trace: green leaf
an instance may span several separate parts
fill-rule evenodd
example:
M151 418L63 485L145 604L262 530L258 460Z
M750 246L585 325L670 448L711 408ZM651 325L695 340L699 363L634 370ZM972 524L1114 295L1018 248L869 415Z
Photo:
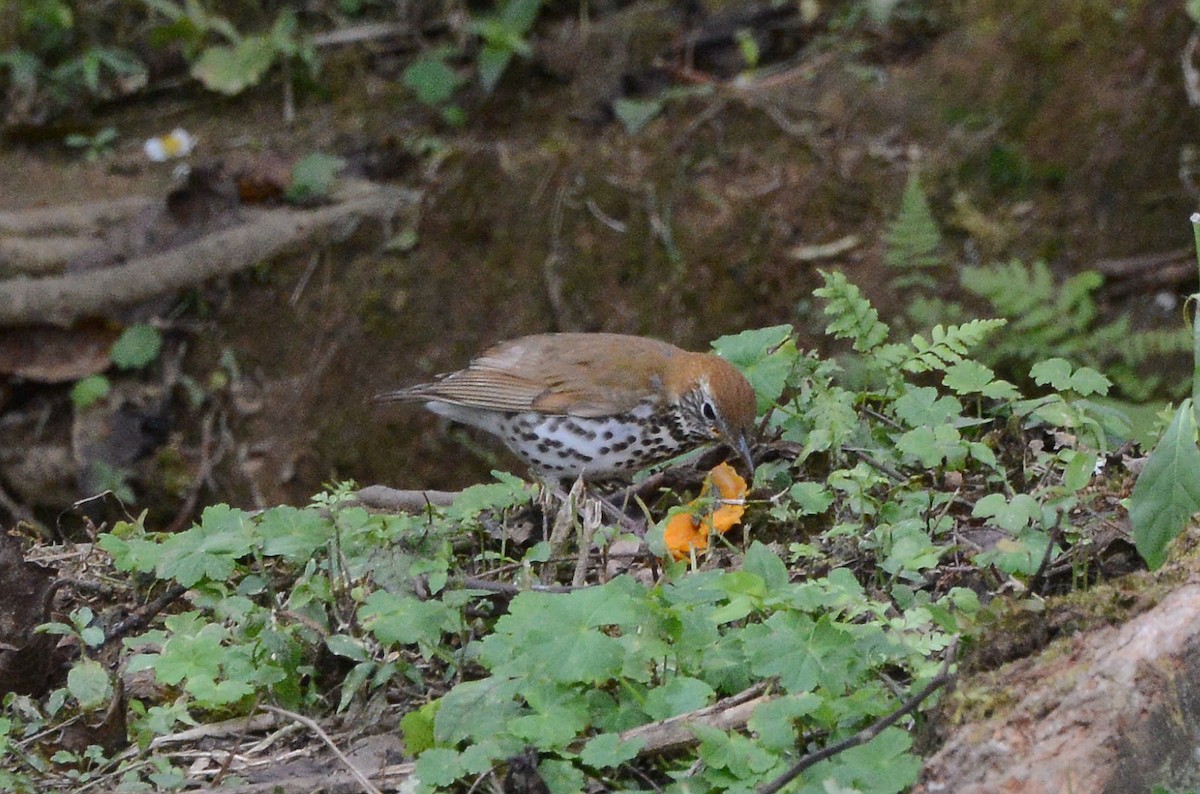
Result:
M439 601L422 601L412 596L400 596L384 591L376 591L369 596L359 610L359 617L364 627L382 643L407 645L416 644L437 645L444 633L456 631L461 623L459 613Z
M492 475L499 481L495 483L486 483L469 486L458 494L448 512L460 522L474 518L484 511L500 511L528 503L533 493L533 489L528 483L509 473L493 470Z
M250 530L251 525L246 512L224 505L214 505L204 509L200 525L168 537L162 544L162 553L157 562L156 571L159 578L173 579L186 587L192 587L203 579L222 583L229 579L238 560L248 555L258 542Z
M585 790L585 784L587 780L583 771L570 761L547 758L539 763L537 769L548 789L550 794L577 794Z
M481 680L464 682L457 685L441 698L441 705L435 717L435 740L441 743L454 744L464 741L502 735L506 731L509 721L528 712L513 699L521 687L522 681L505 678L490 677Z
M370 652L366 644L361 639L343 634L335 634L326 638L325 643L327 648L336 655L358 662L365 661L370 658Z
M789 496L794 504L798 515L805 516L822 514L832 505L835 500L834 496L824 484L819 482L800 482L794 484L789 491Z
M681 714L699 709L710 704L715 694L713 688L701 680L685 676L675 676L663 685L653 689L647 694L643 707L647 715L656 720L666 719Z
M897 417L910 427L917 428L943 424L961 415L962 407L958 400L948 396L939 397L936 389L929 387L917 387L911 389L895 400L894 409Z
M94 404L108 395L111 388L110 380L102 374L96 374L84 378L78 381L73 385L70 395L72 402L77 409L84 409Z
M789 572L782 560L768 547L760 541L754 540L747 551L743 564L743 572L756 576L762 581L767 593L779 591L787 586L789 582Z
M888 227L884 235L886 247L884 260L889 266L910 270L917 270L937 267L944 263L939 251L941 244L941 235L928 204L915 168L910 174L901 201L900 209L896 218Z
M424 56L410 64L401 75L403 84L414 91L421 102L431 106L440 106L449 100L466 80L447 64L441 54L434 54Z
M159 354L162 344L162 337L160 332L152 326L145 324L137 324L127 327L110 350L110 358L117 367L128 370L140 368L152 362Z
M825 331L835 337L853 340L854 350L861 352L868 352L883 344L888 339L889 327L878 319L878 312L862 294L859 288L850 282L844 274L838 271L820 271L825 285L812 293L827 302L824 312L831 320Z
M960 432L953 426L946 424L938 424L933 426L924 426L905 432L896 439L896 448L907 456L915 458L918 464L924 468L934 468L944 463L952 469L959 468L965 461L968 449L962 440Z
M1071 387L1071 364L1063 358L1055 357L1036 363L1030 370L1030 375L1038 385L1049 385L1057 391L1068 391Z
M78 702L82 710L89 711L109 706L113 693L113 687L107 672L99 662L89 659L84 659L73 666L67 675L67 689Z
M1186 399L1180 406L1170 424L1148 459L1136 483L1129 501L1129 512L1136 548L1152 570L1164 563L1168 543L1181 532L1187 523L1200 509L1200 452L1196 445L1196 422L1193 403Z
M1093 394L1106 395L1112 383L1108 378L1099 372L1089 367L1081 367L1072 375L1069 388L1077 394L1085 397Z
M266 36L251 36L244 38L234 46L219 45L208 48L191 66L190 73L207 88L229 96L236 95L248 87L258 83L274 61L277 53L271 41Z
M613 102L613 113L622 124L629 135L635 135L648 123L660 113L663 107L663 101L659 99L653 99L645 100L621 98Z
M412 756L418 756L434 746L435 742L434 733L434 722L441 704L440 699L424 704L419 708L404 715L401 719L399 725L403 735L404 747L407 753Z
M757 735L765 748L775 751L787 751L795 746L797 735L797 720L811 713L823 703L821 698L811 693L783 696L758 705L747 723L747 728Z
M603 733L588 740L580 754L580 761L591 768L599 769L615 767L635 758L646 742L641 739L630 741L623 741L616 733Z
M433 747L424 752L417 760L415 766L415 774L424 786L438 788L450 786L456 780L468 772L463 761L462 754L453 749Z
M764 411L776 402L782 394L789 375L795 367L800 355L792 338L793 330L792 325L779 325L766 328L744 331L738 334L720 337L713 342L713 348L722 356L741 370L756 392L759 412Z
M480 83L485 92L491 94L500 78L511 60L514 53L513 49L506 47L501 48L487 43L479 53L478 64Z
M314 553L325 546L333 536L334 528L331 522L315 509L302 509L290 506L281 506L267 510L259 516L257 529L263 540L262 553L268 556L279 556L295 563L301 563L311 558Z
M332 191L337 175L346 163L342 158L319 153L312 153L298 161L293 167L291 175L291 182L284 196L291 203L308 203L326 200Z
M961 395L977 393L992 399L1012 400L1020 396L1015 386L1007 381L996 378L994 372L989 367L972 360L963 360L952 364L946 368L943 382L946 387Z
M812 690L819 686L838 692L856 683L866 667L868 659L858 648L854 637L846 627L835 625L827 615L815 621L806 615L789 612L777 612L762 623L749 626L742 631L748 660L754 673L761 676L778 676L782 687L789 693L800 693Z
M1024 529L1041 516L1041 507L1035 499L1028 494L1020 493L1007 500L1003 494L990 494L977 501L972 511L973 517L992 518L997 526L1010 532L1016 533Z

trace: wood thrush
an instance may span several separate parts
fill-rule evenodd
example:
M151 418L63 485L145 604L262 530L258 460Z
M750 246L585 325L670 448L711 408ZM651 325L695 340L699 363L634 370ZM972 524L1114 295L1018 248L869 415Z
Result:
M544 479L628 480L636 470L708 443L724 441L754 470L749 446L756 410L755 393L745 378L734 366L714 354L689 352L655 339L606 333L563 333L527 336L496 345L473 359L465 369L439 376L436 380L376 396L380 402L419 402L436 414L476 427L500 438L507 447Z

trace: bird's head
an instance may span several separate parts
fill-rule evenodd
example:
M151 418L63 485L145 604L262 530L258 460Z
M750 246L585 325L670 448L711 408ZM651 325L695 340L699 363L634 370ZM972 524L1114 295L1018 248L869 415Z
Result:
M738 454L751 472L755 469L750 448L754 435L757 402L755 392L741 372L724 359L712 354L694 354L687 363L685 385L678 391L681 415L688 435L698 439L724 442Z

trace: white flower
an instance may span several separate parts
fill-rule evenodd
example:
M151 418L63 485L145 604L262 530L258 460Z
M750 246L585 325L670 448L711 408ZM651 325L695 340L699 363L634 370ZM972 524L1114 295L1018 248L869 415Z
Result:
M148 139L144 145L144 152L149 159L155 162L163 162L169 159L179 158L190 154L196 144L196 139L185 130L181 128L177 128L167 135Z

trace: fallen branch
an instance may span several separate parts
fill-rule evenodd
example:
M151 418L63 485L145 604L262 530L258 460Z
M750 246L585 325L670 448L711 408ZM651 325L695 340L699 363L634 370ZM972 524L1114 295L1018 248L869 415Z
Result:
M644 745L637 755L641 757L669 752L697 744L698 740L691 728L695 725L705 725L724 730L732 730L744 727L757 706L776 698L775 694L764 694L768 687L768 682L762 682L707 707L624 731L619 735L622 741L640 740Z
M364 507L392 512L419 513L423 512L431 506L444 507L451 505L459 493L433 490L400 490L381 485L373 485L358 490L354 495L360 505Z
M97 241L94 237L54 235L43 237L0 237L0 271L9 274L23 273L35 275L56 272L62 269L68 261L82 255L96 247Z
M37 236L57 234L80 235L92 234L101 228L128 218L153 205L155 201L148 197L134 196L75 205L69 205L29 210L0 212L0 237L10 235Z
M206 236L194 242L112 267L44 278L19 277L0 283L0 325L21 325L37 321L67 325L79 318L104 314L116 306L126 305L195 285L213 277L232 274L262 262L330 240L335 241L348 235L365 216L388 220L406 206L415 204L419 195L414 191L352 182L339 203L309 211L292 209L244 210L245 222Z

